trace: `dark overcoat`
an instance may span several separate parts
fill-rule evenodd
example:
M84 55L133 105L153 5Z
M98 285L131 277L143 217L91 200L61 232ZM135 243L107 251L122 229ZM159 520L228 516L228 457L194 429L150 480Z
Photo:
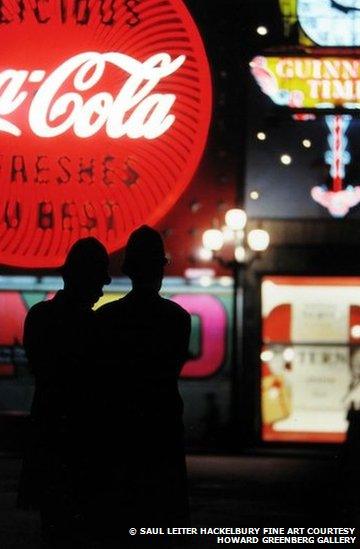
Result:
M108 375L104 425L108 425L107 440L107 461L112 479L112 485L117 488L117 505L118 521L121 516L130 525L183 525L189 522L182 416L183 404L178 388L178 376L187 357L190 332L190 316L183 308L171 301L163 298L156 292L137 291L133 290L121 299L103 306L97 312L98 329L101 334L102 347L101 352Z
M86 470L85 463L88 456L89 429L91 423L89 386L91 347L93 341L94 315L92 309L82 307L67 296L66 292L60 290L52 299L36 304L30 310L25 321L23 341L30 368L35 378L35 391L29 421L24 461L19 490L19 505L23 507L36 507L58 515L77 512L77 500L81 493L82 476Z

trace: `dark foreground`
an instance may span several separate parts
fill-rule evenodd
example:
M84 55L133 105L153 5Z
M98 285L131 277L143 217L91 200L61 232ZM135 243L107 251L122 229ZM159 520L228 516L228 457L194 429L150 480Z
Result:
M358 496L349 500L342 494L338 462L335 455L328 454L324 457L314 456L298 457L250 456L233 457L193 456L188 457L189 486L191 497L192 522L194 527L289 527L301 527L306 526L325 527L356 526L360 525L360 510L357 506L359 501ZM17 479L19 473L20 459L5 455L0 458L0 549L35 549L48 547L41 543L37 513L20 511L15 508ZM181 536L171 536L176 542L174 547L220 547L215 536L192 536L185 545L186 538ZM162 538L158 536L150 536L153 542L152 547L161 547ZM102 544L88 541L85 545L85 549L102 548ZM140 547L140 541L144 536L132 536L132 547ZM119 543L110 546L121 547Z

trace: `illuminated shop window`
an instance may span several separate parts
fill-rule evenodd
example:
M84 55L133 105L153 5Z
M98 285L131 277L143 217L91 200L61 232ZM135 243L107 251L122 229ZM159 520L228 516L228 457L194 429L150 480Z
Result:
M323 442L343 442L347 428L347 410L351 402L360 403L360 350L358 337L360 323L360 277L264 277L262 284L262 334L263 344L260 357L261 380L262 435L264 440L274 441Z

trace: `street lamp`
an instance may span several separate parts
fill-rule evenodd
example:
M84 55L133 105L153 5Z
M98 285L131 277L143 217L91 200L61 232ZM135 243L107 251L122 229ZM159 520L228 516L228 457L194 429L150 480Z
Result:
M236 208L227 211L225 215L225 223L222 229L209 229L204 232L202 239L203 246L198 256L204 260L216 260L221 266L231 269L233 274L233 307L232 312L233 316L232 331L232 373L231 416L234 432L238 425L239 413L240 370L238 364L242 351L241 340L238 333L241 319L242 326L243 308L243 299L239 301L239 289L243 290L245 270L259 255L267 249L270 243L270 237L268 232L262 229L254 229L246 232L247 216L243 210ZM227 258L219 253L224 248L231 246L231 256Z
M227 211L225 215L225 225L221 229L209 229L204 232L202 238L203 248L200 249L199 255L201 259L207 260L216 259L223 267L233 267L239 265L244 265L249 262L249 258L246 252L246 248L254 252L263 252L268 248L270 241L270 237L268 232L262 229L254 229L248 232L246 240L245 237L245 231L247 220L246 214L243 210L235 208ZM217 254L227 242L233 244L233 259L226 260Z

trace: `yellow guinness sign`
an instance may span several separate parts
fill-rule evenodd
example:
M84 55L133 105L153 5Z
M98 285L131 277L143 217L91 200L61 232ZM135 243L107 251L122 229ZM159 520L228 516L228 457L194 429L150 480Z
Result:
M257 56L250 63L251 71L255 79L264 93L270 97L275 104L296 108L323 108L342 107L351 109L360 108L360 60L355 58L335 57L271 57Z

